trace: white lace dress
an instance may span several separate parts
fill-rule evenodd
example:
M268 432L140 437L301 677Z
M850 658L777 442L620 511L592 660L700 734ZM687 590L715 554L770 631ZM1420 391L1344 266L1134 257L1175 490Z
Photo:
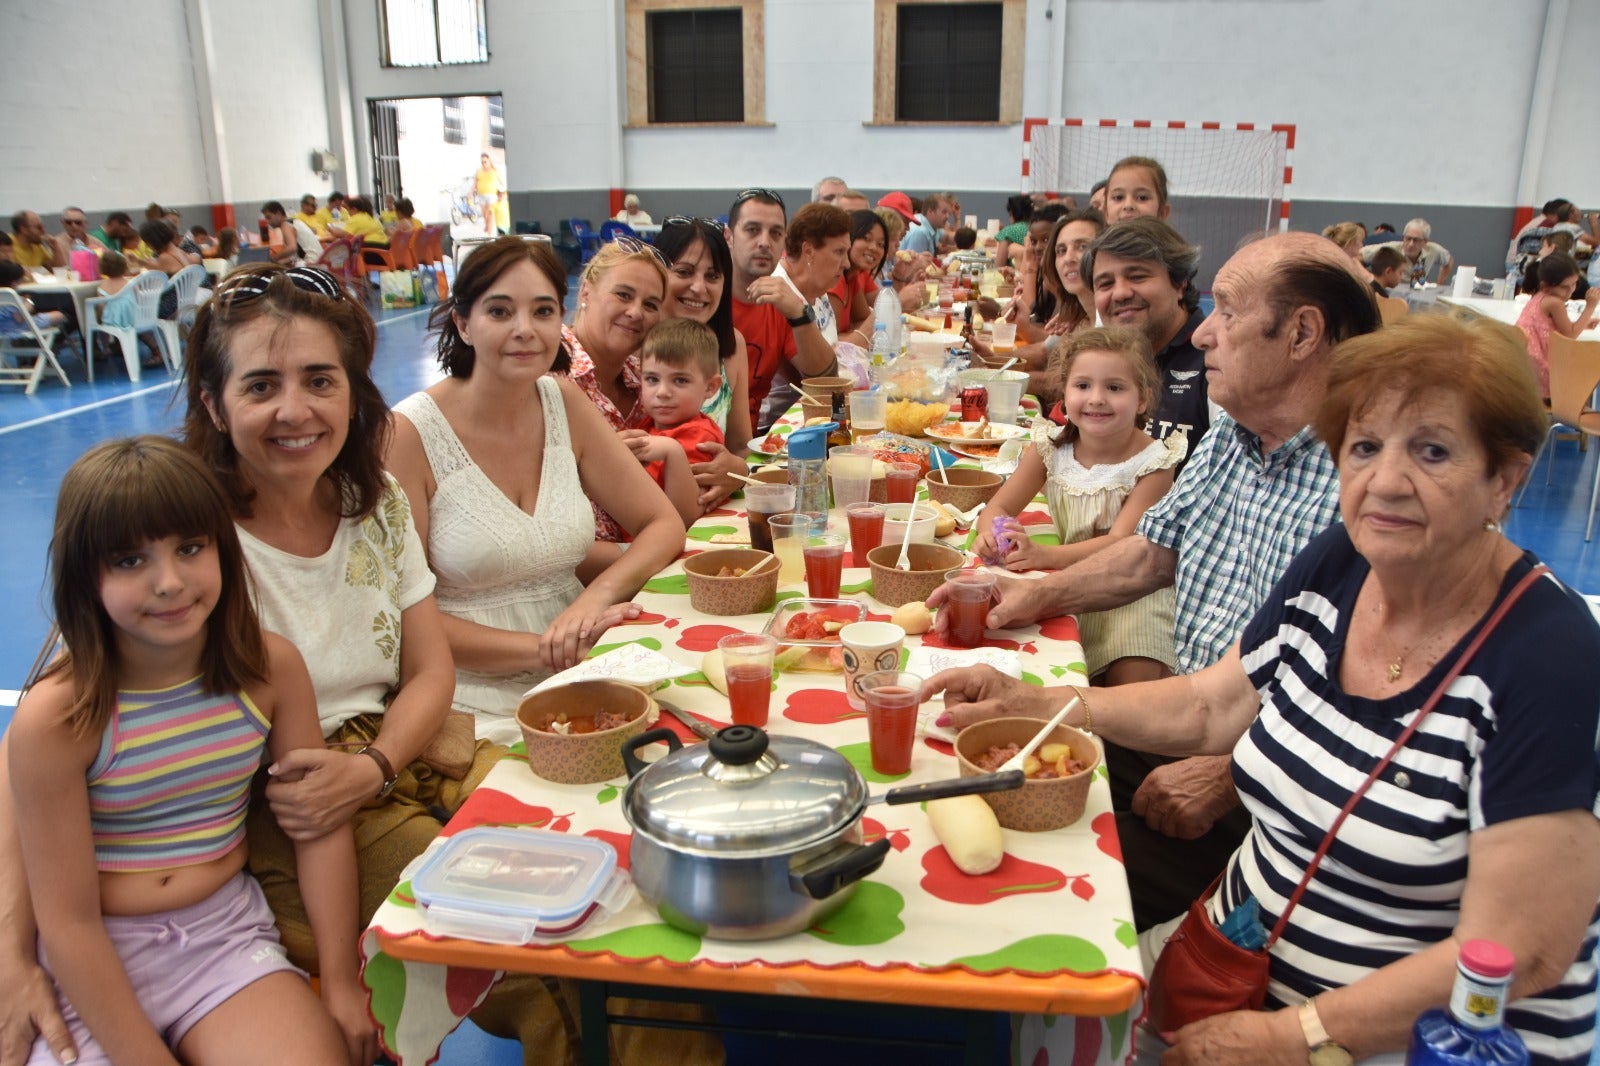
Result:
M1138 479L1150 473L1179 465L1187 451L1187 436L1180 432L1151 444L1127 461L1085 467L1076 459L1073 444L1054 445L1049 438L1060 427L1042 418L1033 426L1033 442L1046 468L1046 494L1055 529L1062 544L1072 544L1109 531ZM1133 656L1155 659L1174 669L1175 594L1170 586L1125 606L1077 616L1089 677L1094 678L1116 659Z
M575 570L594 540L594 516L579 480L562 396L554 378L537 381L545 418L544 456L535 511L527 514L502 492L475 463L431 396L417 392L394 407L413 423L419 434L437 486L429 507L428 558L437 579L435 595L442 612L498 629L539 633L582 593ZM492 675L459 668L453 706L476 716L478 738L509 745L521 738L514 716L521 694L548 674L537 670Z

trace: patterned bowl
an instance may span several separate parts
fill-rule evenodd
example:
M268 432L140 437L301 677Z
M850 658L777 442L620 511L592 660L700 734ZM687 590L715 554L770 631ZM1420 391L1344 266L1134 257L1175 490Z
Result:
M926 479L929 498L964 512L972 508L989 502L1004 482L1004 478L997 473L971 468L946 468L942 472L930 474ZM947 476L949 484L942 482Z
M723 567L750 570L774 557L769 553L751 548L712 549L690 557L684 562L691 607L702 614L723 616L752 614L770 610L775 603L780 567L769 563L760 573L751 576L727 577L716 576Z
M527 694L519 704L516 717L525 741L529 766L538 776L557 783L584 784L605 782L625 775L621 755L622 742L644 731L659 713L654 700L638 688L615 681L591 679ZM625 723L602 731L593 731L596 713L628 716ZM587 732L555 733L548 728L562 713L575 728Z
M1101 750L1095 740L1078 728L1060 725L1040 744L1068 743L1075 757L1086 763L1084 770L1066 777L1026 781L1022 788L982 796L994 811L1001 827L1030 832L1058 829L1075 823L1083 814L1092 777L1101 761ZM1013 717L992 719L966 727L957 736L954 746L962 777L985 773L972 760L996 746L1011 744L1025 745L1045 724L1034 718Z
M894 568L900 553L900 542L888 543L886 538L885 543L870 551L867 556L873 580L873 597L886 606L897 607L910 602L922 602L945 581L945 572L963 565L967 559L962 552L946 545L914 542L908 546L909 572Z

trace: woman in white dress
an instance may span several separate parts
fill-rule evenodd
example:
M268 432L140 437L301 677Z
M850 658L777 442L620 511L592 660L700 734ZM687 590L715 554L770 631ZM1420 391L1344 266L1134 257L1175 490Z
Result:
M628 600L683 549L684 527L669 503L580 389L548 372L563 369L569 357L560 339L566 275L545 245L505 238L480 248L464 263L451 296L433 315L445 380L399 403L386 464L405 490L437 581L436 592L457 670L453 707L474 713L479 737L509 744L520 736L513 717L520 695L539 680L580 661L607 628L639 612ZM574 573L595 538L591 497L632 534L630 549L585 588Z

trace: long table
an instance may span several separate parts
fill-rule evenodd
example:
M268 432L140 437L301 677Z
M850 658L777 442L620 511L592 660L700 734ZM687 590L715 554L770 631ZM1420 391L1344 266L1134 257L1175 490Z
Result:
M1437 303L1459 309L1509 325L1516 325L1519 317L1531 296L1519 296L1512 300L1498 300L1482 297L1459 298L1448 296L1439 296ZM1600 328L1593 328L1581 332L1577 339L1584 341L1600 341ZM1575 305L1581 309L1581 301L1573 301L1568 304L1569 315L1573 313Z
M363 938L364 972L385 1045L402 1065L427 1063L441 1042L504 972L528 972L625 985L1013 1013L1013 1054L1030 1063L1045 1048L1050 1062L1125 1062L1145 989L1104 769L1093 782L1087 812L1076 825L1048 833L1005 832L1007 859L994 873L972 878L955 870L918 806L880 808L863 823L868 839L886 834L893 844L886 862L823 927L777 940L751 943L707 940L673 929L640 899L563 939L518 948L429 935L405 880L382 906ZM517 745L447 825L444 836L484 824L532 825L612 841L626 864L629 831L618 802L625 780L571 787L535 777ZM910 775L891 780L871 771L864 717L848 708L838 673L781 673L773 697L770 729L827 743L846 755L874 788L957 776L956 762L947 742L920 735ZM691 608L680 559L651 581L637 598L645 612L634 624L611 631L595 653L635 640L691 667L728 632L761 629L769 616L712 617ZM988 645L1015 649L1027 680L1037 683L1084 683L1082 653L1072 618L989 636ZM656 695L716 725L729 721L728 703L697 672L674 681ZM748 532L737 502L696 522L689 532L685 556ZM872 598L869 571L846 568L841 594L864 601L873 619L887 619L890 610ZM584 1026L588 1061L605 1062L606 1040ZM967 1061L992 1062L997 1051L974 1034ZM938 647L932 634L908 639L908 646ZM803 594L803 588L785 585L779 595ZM696 738L664 716L688 743Z

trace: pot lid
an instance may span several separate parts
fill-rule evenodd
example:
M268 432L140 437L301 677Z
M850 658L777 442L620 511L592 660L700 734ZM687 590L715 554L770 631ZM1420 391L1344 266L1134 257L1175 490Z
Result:
M851 825L867 801L866 785L852 764L832 748L803 738L771 735L751 726L735 726L724 728L707 743L685 747L652 764L631 781L623 800L624 814L635 830L675 850L725 857L758 857L789 852L826 838Z

